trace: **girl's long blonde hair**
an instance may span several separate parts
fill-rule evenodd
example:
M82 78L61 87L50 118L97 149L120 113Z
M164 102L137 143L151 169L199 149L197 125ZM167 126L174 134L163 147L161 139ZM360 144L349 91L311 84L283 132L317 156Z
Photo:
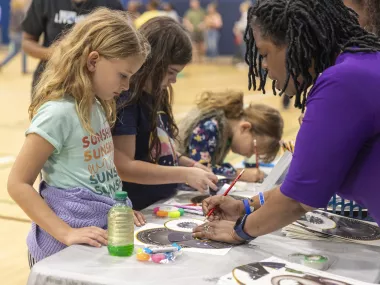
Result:
M89 15L83 20L75 25L69 32L53 45L53 52L39 81L34 90L32 102L29 108L30 120L37 113L39 108L46 102L59 99L66 95L72 96L75 100L76 108L81 124L86 131L93 133L91 125L91 107L94 102L94 95L92 83L91 74L87 68L87 58L92 51L96 51L103 57L107 59L123 59L132 56L141 56L145 59L150 51L150 46L146 39L132 26L130 18L127 12L115 11L104 8L99 8ZM114 99L110 100L103 100L97 98L103 107L109 123L112 127L116 119L116 104Z
M259 136L267 136L269 139L264 149L265 153L263 160L267 162L274 160L280 148L280 141L282 137L284 124L282 117L279 111L267 105L261 104L251 104L244 108L244 96L243 92L228 90L223 92L214 92L208 91L201 94L197 101L197 108L203 113L208 113L216 109L223 111L227 119L232 119L239 120L243 119L251 124L253 134Z

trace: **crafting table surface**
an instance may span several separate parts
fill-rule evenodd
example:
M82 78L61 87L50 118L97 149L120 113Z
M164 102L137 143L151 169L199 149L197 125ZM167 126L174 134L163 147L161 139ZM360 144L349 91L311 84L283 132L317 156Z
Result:
M109 255L106 247L98 248L76 245L68 248L36 264L33 268L29 277L28 285L57 284L63 285L68 284L79 284L83 285L94 284L182 284L216 284L220 277L231 272L234 267L258 261L274 256L287 260L289 255L300 252L308 254L309 253L324 254L333 257L335 261L327 272L367 282L378 283L380 279L380 248L349 243L297 240L284 237L278 232L255 239L250 245L245 245L232 248L227 255L221 256L188 252L184 252L175 262L168 264L157 264L149 262L138 262L135 255L127 258L113 257ZM143 211L150 223L162 224L167 220L155 218L152 214L152 208ZM195 194L187 193L181 193L179 197L187 197ZM199 218L199 216L191 216L187 217Z

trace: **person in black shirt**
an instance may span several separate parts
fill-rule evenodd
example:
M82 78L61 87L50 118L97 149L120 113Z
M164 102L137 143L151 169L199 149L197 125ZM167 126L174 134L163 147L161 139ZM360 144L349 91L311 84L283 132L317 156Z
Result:
M147 39L151 46L151 54L140 70L131 79L131 86L130 91L122 95L118 103L118 113L113 135L115 150L115 164L120 177L123 181L123 190L127 191L132 202L135 210L140 210L162 199L167 199L176 193L177 183L187 183L192 187L202 192L210 189L217 190L215 183L219 180L211 171L201 164L178 153L175 148L175 141L178 131L172 112L172 90L171 85L175 83L177 75L192 60L192 51L191 40L185 29L172 18L160 16L152 19L142 25L139 30Z
M105 7L117 10L124 10L119 0L33 0L30 6L22 25L23 31L23 35L22 46L25 52L31 56L41 60L34 74L33 79L32 88L37 82L40 75L44 69L45 65L51 54L50 45L61 36L63 32L69 29L78 21L82 19L93 10L98 7ZM44 39L42 46L38 42L42 34Z

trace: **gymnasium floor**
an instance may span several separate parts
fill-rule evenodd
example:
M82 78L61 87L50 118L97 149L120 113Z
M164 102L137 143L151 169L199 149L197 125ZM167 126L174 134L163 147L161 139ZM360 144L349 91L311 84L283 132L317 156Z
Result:
M29 124L27 111L30 100L31 73L27 75L21 75L21 60L19 56L0 72L0 185L0 283L6 285L22 285L26 284L29 272L27 257L27 250L25 242L26 236L30 227L30 222L28 218L10 198L6 188L7 179L11 166L21 147L24 139L24 132ZM283 112L280 98L272 95L270 85L268 84L268 93L265 95L247 90L247 70L237 68L229 64L211 65L190 65L185 69L183 78L179 78L175 86L174 112L177 120L181 120L186 116L186 112L193 106L196 96L204 90L219 90L232 89L243 90L246 94L245 103L256 102L269 104L281 110L285 121L284 139L294 139L299 128L297 119L301 111L292 108ZM38 62L28 57L28 68L32 72ZM231 154L228 159L235 164L244 158ZM0 51L0 58L4 57L5 51L4 49Z

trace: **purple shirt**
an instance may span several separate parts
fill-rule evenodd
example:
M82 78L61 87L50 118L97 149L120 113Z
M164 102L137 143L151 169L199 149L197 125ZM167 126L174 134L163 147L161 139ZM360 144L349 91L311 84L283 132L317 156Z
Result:
M298 134L294 156L287 176L281 188L283 194L302 203L317 208L326 206L333 195L337 194L346 199L353 200L369 210L370 215L380 224L380 84L380 53L360 53L356 54L344 53L337 58L336 64L323 72L312 89L307 100L307 110L300 130Z

